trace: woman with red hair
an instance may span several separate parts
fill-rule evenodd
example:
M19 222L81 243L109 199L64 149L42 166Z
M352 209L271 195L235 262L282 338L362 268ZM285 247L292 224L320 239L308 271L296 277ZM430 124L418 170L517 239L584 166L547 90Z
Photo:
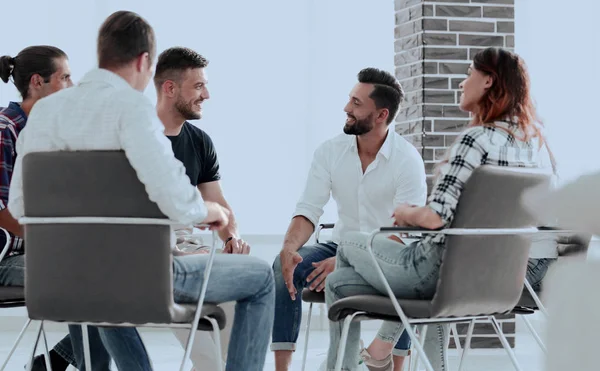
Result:
M478 53L469 68L468 76L461 84L460 109L472 113L472 121L448 149L445 158L436 169L436 179L426 206L399 205L394 212L395 225L433 229L448 227L452 222L463 187L475 168L485 165L540 168L544 162L554 164L553 158L547 147L542 132L542 125L536 114L530 95L530 82L523 60L513 52L497 48L488 48ZM379 264L396 296L405 299L431 299L435 293L444 247L444 235L430 234L409 245L385 237L375 238L372 246ZM365 294L387 294L377 274L366 248L368 233L351 233L343 237L338 249L336 270L328 276L325 290L328 307L343 297ZM376 338L368 348L359 350L360 328L358 323L351 324L342 370L357 370L361 358L370 370L394 370L392 351L403 330L403 324L384 321ZM447 325L430 325L425 338L425 351L435 370L448 370L446 348L449 332ZM326 370L334 370L341 333L342 322L330 322L330 345ZM550 259L530 259L527 278L535 288L546 273ZM556 250L556 245L549 248Z

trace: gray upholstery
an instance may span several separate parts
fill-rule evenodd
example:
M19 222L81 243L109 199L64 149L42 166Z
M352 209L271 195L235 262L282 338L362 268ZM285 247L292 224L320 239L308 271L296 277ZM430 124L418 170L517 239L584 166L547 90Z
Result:
M530 247L530 240L529 236L505 235L486 236L447 236L445 249L436 292L432 300L432 316L443 317L503 313L509 312L517 303L522 293ZM458 204L452 228L516 228L529 227L534 223L534 219L520 204L521 195L526 189L544 184L549 185L549 176L541 172L503 167L483 166L475 170L465 185Z
M437 318L489 315L511 312L521 297L530 247L530 240L528 236L502 235L488 235L484 236L447 236L443 260L436 292L432 300L398 300L409 318L439 317ZM533 219L520 205L521 193L528 188L545 184L549 186L549 175L533 170L515 169L504 167L483 166L476 169L466 183L451 227L456 228L519 228L532 226ZM384 296L356 296L337 301L329 310L329 319L338 320L355 311L366 311L370 314L364 317L376 319L399 320L390 300Z
M302 292L302 300L306 302L313 303L325 303L325 296L323 291L319 292L316 292L311 290L307 288L304 288Z
M26 254L26 302L30 318L56 321L130 323L188 323L192 320L195 308L191 306L174 304L172 281L172 257L170 245L170 227L163 225L72 224L33 224L25 226ZM155 203L151 202L122 151L92 151L88 152L57 152L28 154L23 159L23 180L25 215L29 217L85 216L165 218ZM224 328L224 313L218 307L209 305L204 309L220 319L220 327Z
M358 295L341 299L335 302L329 310L328 316L331 321L338 321L342 320L347 316L356 312L367 312L367 315L360 317L356 316L356 320L367 319L373 319L386 320L398 322L399 318L390 299L386 296L368 295ZM412 300L398 299L399 303L407 316L410 318L427 318L431 317L432 311L431 302L427 300Z
M13 307L18 307L25 306L24 288L16 286L0 286L0 308Z

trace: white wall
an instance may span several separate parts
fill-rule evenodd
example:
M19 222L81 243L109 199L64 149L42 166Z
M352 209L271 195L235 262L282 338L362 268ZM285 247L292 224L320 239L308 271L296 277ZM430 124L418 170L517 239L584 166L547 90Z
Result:
M550 2L543 0L516 0L516 50L527 62L532 81L532 93L537 102L540 115L544 119L550 139L551 146L559 162L562 181L568 181L584 173L600 169L600 129L597 110L600 99L600 73L598 53L600 31L598 30L595 16L600 10L600 3L596 0L574 0L565 5L559 2Z
M236 211L242 234L284 234L296 202L302 190L313 151L319 143L341 132L345 120L343 110L349 92L356 81L356 74L362 68L373 65L393 72L393 34L394 22L393 1L349 0L300 0L296 1L264 0L250 2L245 0L223 1L171 0L167 2L142 2L138 0L36 0L32 2L13 3L11 10L17 13L27 13L31 27L24 27L23 22L12 17L3 20L3 29L21 30L4 39L0 53L14 55L25 46L43 43L58 45L69 54L75 81L96 64L95 48L96 32L102 21L113 11L123 9L137 11L155 27L159 51L178 45L190 47L205 55L210 61L208 71L211 100L207 102L203 119L195 123L211 134L219 153L223 178L222 183L226 196ZM14 88L2 85L0 92L1 104L10 99L18 99ZM322 220L335 222L335 213L330 204ZM154 100L155 93L151 84L146 92Z

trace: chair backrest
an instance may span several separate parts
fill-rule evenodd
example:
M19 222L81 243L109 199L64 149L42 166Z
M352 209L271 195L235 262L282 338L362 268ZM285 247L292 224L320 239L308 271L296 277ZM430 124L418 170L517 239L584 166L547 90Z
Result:
M436 293L432 301L433 315L443 317L503 313L510 311L518 301L522 293L531 242L531 235L509 235L465 236L448 235L446 239L446 244ZM528 188L545 184L549 186L550 176L541 170L490 166L486 165L476 169L466 183L460 198L451 228L521 228L533 226L534 219L521 205L521 194Z
M172 283L172 257L170 243L170 227L165 225L101 224L54 224L30 224L25 226L26 258L26 303L30 318L63 321L154 323L168 323L174 310ZM132 217L166 219L155 203L150 201L144 187L122 151L82 151L78 152L52 152L27 154L23 159L23 177L24 209L26 217Z

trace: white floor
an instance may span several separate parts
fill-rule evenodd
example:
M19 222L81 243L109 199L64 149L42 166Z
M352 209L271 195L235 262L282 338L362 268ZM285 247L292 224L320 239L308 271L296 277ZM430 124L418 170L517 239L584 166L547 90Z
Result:
M168 332L156 330L142 331L142 335L150 353L156 371L169 371L178 370L179 364L183 351L176 339ZM471 350L465 366L463 369L467 371L483 370L490 371L501 371L513 369L512 365L504 350ZM517 347L515 351L523 369L529 371L541 371L543 360L539 349L531 336L524 332L525 328L518 323L517 328ZM325 358L328 342L328 334L324 331L312 331L309 345L307 371L317 371ZM6 370L10 371L22 370L33 345L33 333L31 332L24 337L22 344L13 357ZM3 331L0 335L0 356L3 360L17 335L17 331ZM292 370L301 370L303 336L302 334L299 343L300 348L295 354ZM50 331L49 336L49 343L53 344L65 334L60 331ZM450 351L451 370L457 369L458 351ZM272 356L269 352L264 370L273 371L274 367ZM370 340L375 334L374 330L363 331L363 339Z
M171 371L179 369L179 364L183 351L175 338L168 332L163 332L156 330L140 330L151 355L156 371ZM515 351L523 370L532 371L543 371L543 359L539 348L522 323L517 323L517 346ZM491 371L501 371L513 369L511 362L503 349L497 350L471 350L464 369L468 371L482 370ZM0 334L0 360L3 361L15 339L26 314L23 308L2 310L0 314L0 321L2 330ZM323 330L312 330L309 344L307 371L317 371L326 357L328 342L328 333ZM22 370L33 345L33 333L28 333L6 369L8 371ZM280 244L269 243L261 244L257 242L250 241L253 246L252 255L257 256L271 263L281 248ZM301 370L301 362L304 340L304 330L298 342L299 349L295 354L292 370ZM54 344L66 333L55 328L49 334L49 344ZM371 323L363 333L363 339L367 342L375 336L375 324ZM450 351L449 356L452 370L457 369L458 351ZM274 367L272 354L268 352L264 370L273 371ZM318 318L313 317L313 325L318 325ZM595 255L600 259L600 245Z

